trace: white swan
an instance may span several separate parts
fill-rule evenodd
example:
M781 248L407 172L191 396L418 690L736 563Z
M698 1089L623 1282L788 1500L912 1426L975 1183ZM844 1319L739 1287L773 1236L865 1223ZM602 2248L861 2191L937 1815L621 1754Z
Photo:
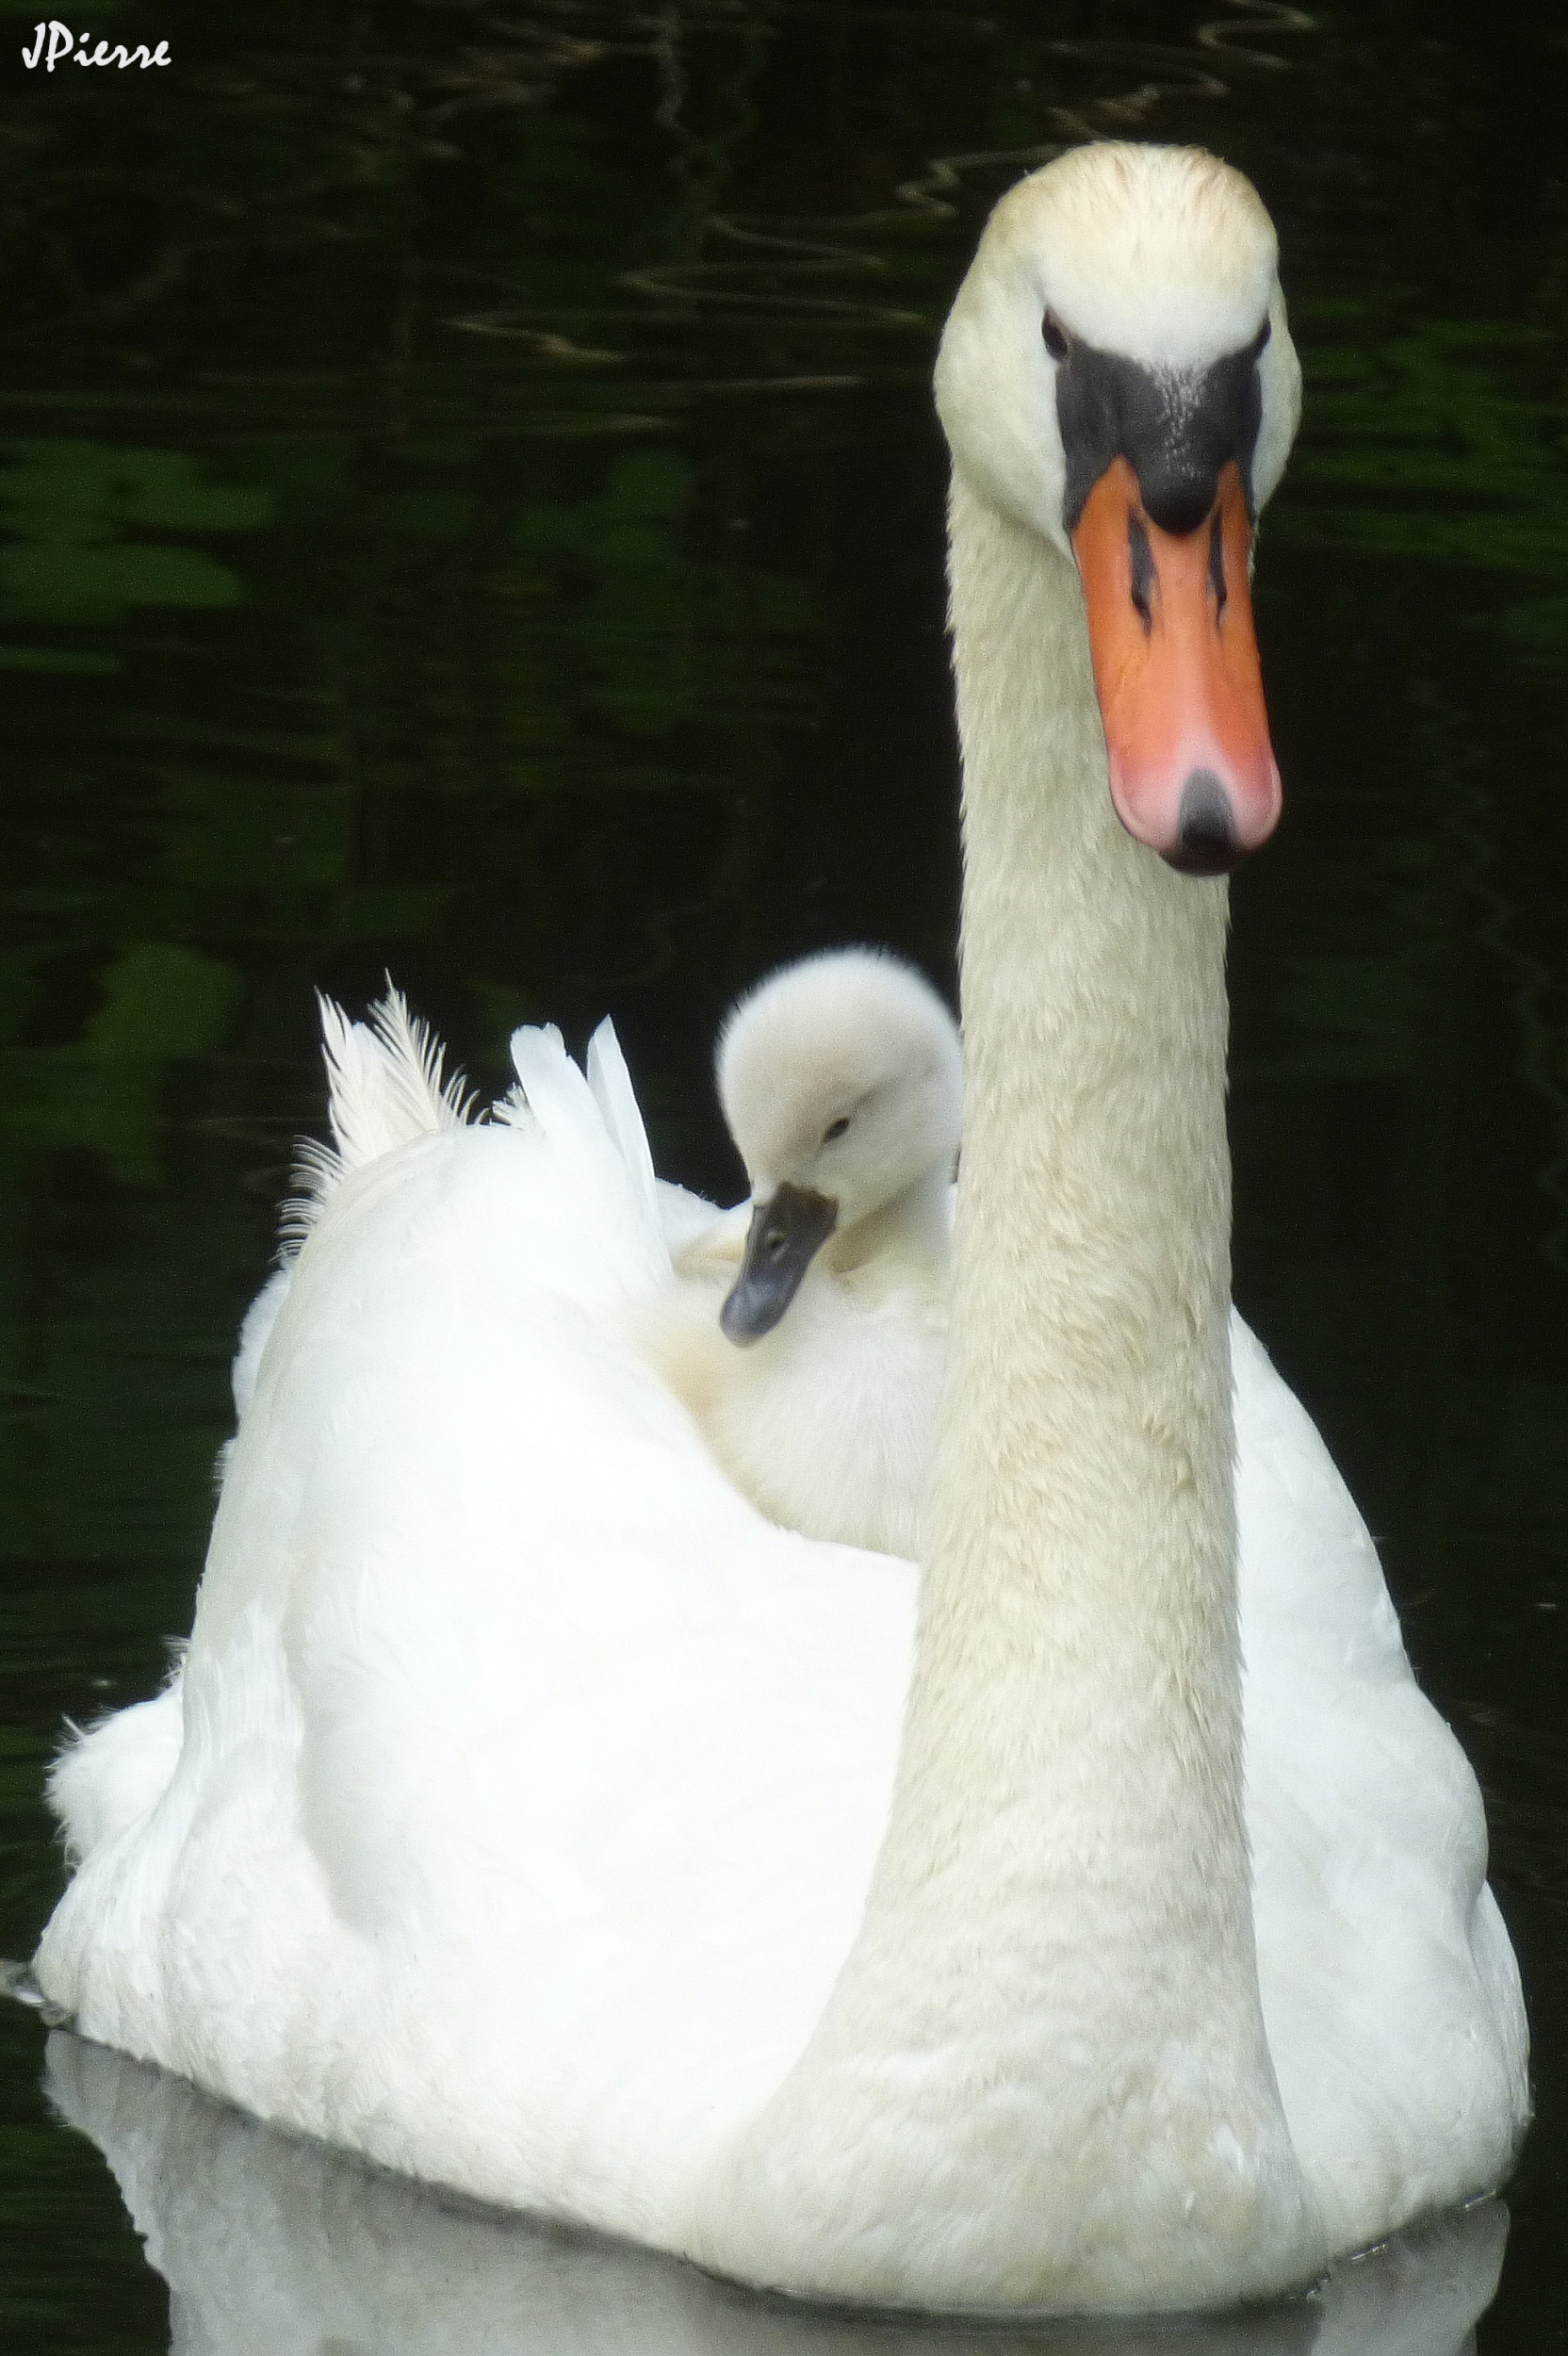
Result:
M938 396L954 454L951 583L965 787L965 1109L950 1349L918 1608L907 1564L791 1536L760 1519L713 1468L689 1418L620 1337L626 1315L669 1275L659 1220L557 1044L519 1040L531 1114L428 1134L351 1173L322 1205L268 1344L223 1487L181 1690L82 1743L65 1794L80 1863L39 1949L38 1979L87 2033L393 2168L690 2254L712 2269L808 2293L931 2305L1133 2308L1218 2303L1301 2282L1341 2250L1501 2179L1526 2118L1524 2022L1473 1775L1412 1679L1368 1538L1305 1416L1257 1354L1240 1449L1248 1730L1244 1792L1232 1464L1222 882L1200 879L1266 832L1278 808L1247 604L1250 510L1277 482L1296 418L1297 383L1266 215L1240 177L1195 153L1107 146L1070 153L999 205L944 336ZM124 1761L159 1749L173 1770L151 1804Z
M750 1182L749 1231L731 1214L677 1252L678 1282L641 1329L645 1352L691 1410L728 1475L774 1521L807 1534L912 1556L945 1356L954 1166L960 1134L961 1062L956 1023L933 989L912 969L885 953L858 948L805 958L766 978L729 1012L715 1056L720 1100Z

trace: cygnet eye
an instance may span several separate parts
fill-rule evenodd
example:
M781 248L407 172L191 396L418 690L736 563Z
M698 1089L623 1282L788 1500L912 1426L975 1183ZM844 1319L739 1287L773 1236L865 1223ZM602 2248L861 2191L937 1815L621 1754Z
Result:
M825 1130L822 1141L825 1145L835 1141L846 1133L850 1125L850 1116L846 1114L837 1118L828 1124Z
M1066 358L1070 348L1070 338L1053 311L1047 310L1043 315L1041 328L1042 338L1049 354L1059 363Z

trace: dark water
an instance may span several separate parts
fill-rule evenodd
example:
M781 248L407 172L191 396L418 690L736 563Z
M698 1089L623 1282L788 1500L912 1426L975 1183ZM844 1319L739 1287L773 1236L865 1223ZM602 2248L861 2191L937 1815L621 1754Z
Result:
M956 777L940 612L942 456L925 389L936 331L988 204L1028 158L1094 130L1204 140L1251 173L1278 220L1308 400L1301 443L1265 528L1256 597L1288 822L1233 895L1237 1297L1321 1423L1379 1537L1413 1659L1479 1768L1534 2021L1537 2119L1517 2180L1502 2290L1478 2332L1486 2356L1565 2345L1568 1927L1568 1008L1563 664L1567 650L1568 33L1557 12L1364 0L1343 13L1095 5L467 5L99 8L92 28L171 44L165 73L24 72L33 10L1 0L0 657L6 706L0 1007L5 1496L0 1953L27 1954L60 1882L39 1788L61 1720L150 1690L190 1614L237 1317L267 1268L293 1136L319 1119L312 987L362 1003L389 969L487 1087L518 1019L617 1020L668 1171L727 1195L738 1186L710 1101L706 1047L727 996L772 960L847 937L888 940L950 980L956 908ZM526 2306L542 2345L742 2346L818 2336L775 2312L615 2282L549 2236L532 2246L550 2300L498 2278L440 2211L94 2067L66 2041L52 2061L57 2101L111 2148L174 2290L183 2349L393 2346L388 2314L318 2275L287 2216L335 2219L332 2251L402 2250L407 2346L478 2346ZM0 2006L0 2323L18 2348L151 2350L169 2345L170 2307L96 2149L50 2112L38 2022ZM1495 2259L1483 2219L1478 2257L1410 2258L1411 2348L1457 2346ZM1352 2318L1297 2315L1226 2348L1379 2346Z

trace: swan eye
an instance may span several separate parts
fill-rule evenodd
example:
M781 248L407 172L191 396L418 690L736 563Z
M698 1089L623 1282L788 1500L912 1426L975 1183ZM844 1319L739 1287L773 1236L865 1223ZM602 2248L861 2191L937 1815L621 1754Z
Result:
M1067 357L1070 342L1067 333L1052 311L1047 310L1042 318L1041 334L1047 351L1054 359L1059 362Z
M828 1124L824 1133L822 1141L825 1145L835 1141L846 1133L850 1125L850 1116L844 1115L837 1118Z

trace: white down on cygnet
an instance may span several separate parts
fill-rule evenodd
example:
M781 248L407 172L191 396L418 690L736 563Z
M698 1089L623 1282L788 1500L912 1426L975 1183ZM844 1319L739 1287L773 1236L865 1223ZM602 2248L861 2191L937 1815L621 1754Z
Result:
M861 948L816 955L774 973L738 1003L723 1025L715 1056L719 1099L750 1183L748 1228L732 1213L677 1254L678 1284L644 1327L648 1353L692 1411L725 1471L773 1520L809 1535L912 1556L945 1355L951 1254L952 1183L961 1120L961 1059L956 1023L936 991L915 970L885 952Z

